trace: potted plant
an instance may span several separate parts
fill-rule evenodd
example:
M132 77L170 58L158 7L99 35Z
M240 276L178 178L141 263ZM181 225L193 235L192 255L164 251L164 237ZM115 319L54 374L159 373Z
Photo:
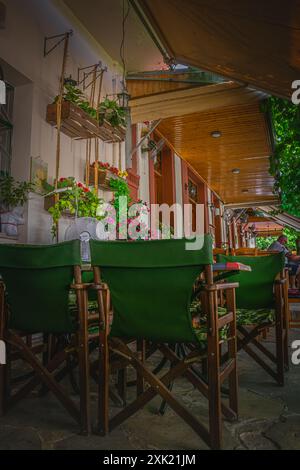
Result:
M13 236L18 236L18 225L24 224L23 215L23 205L27 202L29 193L34 190L34 184L24 181L20 182L15 180L12 176L2 173L0 176L0 231L3 231L6 235Z
M100 103L99 108L100 124L105 120L109 122L113 127L124 127L126 120L126 114L124 109L119 104L117 100L111 100L106 97L105 100Z
M97 215L98 206L104 201L99 199L97 195L81 182L77 182L72 176L67 178L62 178L58 181L57 190L57 194L53 186L54 198L53 203L47 209L51 215L53 220L52 233L54 237L56 235L57 225L60 218L65 215L69 215L79 217L91 217L100 220L104 217Z

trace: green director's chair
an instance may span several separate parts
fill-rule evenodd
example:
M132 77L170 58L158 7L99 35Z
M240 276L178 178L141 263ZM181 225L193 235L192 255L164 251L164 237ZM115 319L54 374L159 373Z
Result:
M82 433L87 434L90 430L89 389L89 368L87 302L85 286L81 279L81 271L80 242L76 240L49 246L15 245L0 245L0 275L2 279L0 287L0 339L6 343L8 352L7 364L0 366L0 414L4 413L14 404L41 384L44 391L50 390L78 423ZM69 394L60 384L60 379L66 375L66 362L70 354L75 355L79 366L79 381L80 406L75 405ZM15 391L9 376L11 362L14 358L22 359L31 367L32 371L20 388ZM42 337L40 344L28 344L27 338L33 335ZM76 294L75 307L70 308L70 291Z
M232 282L239 282L239 288L236 293L238 344L238 350L243 349L280 385L284 385L284 370L289 368L288 351L288 313L287 280L284 268L284 256L281 252L264 256L232 256L218 255L217 260L221 262L239 262L251 266L251 272L242 272L231 277ZM273 325L275 329L275 353L271 352L259 339L260 335Z
M144 406L158 394L162 397L173 410L212 448L221 448L222 414L229 419L237 419L237 385L235 319L235 284L213 285L211 265L213 261L211 238L205 235L203 247L192 251L186 251L186 240L167 240L124 242L120 241L108 242L90 241L92 265L94 269L95 288L98 289L98 300L105 326L101 334L100 344L99 433L104 434L112 430ZM131 365L137 372L137 398L125 407L116 415L109 420L108 384L110 372L114 370L116 359L119 364ZM178 376L183 376L208 399L209 417L209 428L203 425L171 392L170 385ZM205 350L192 325L190 310L193 285L202 272L207 280L201 292L202 300L207 317L207 340ZM160 378L148 367L145 342L166 357L171 364L170 369ZM228 349L228 361L222 368L220 364L220 343L219 330L225 326L229 329ZM218 290L227 290L228 314L218 319L217 296ZM194 373L193 366L202 362L203 357L208 357L208 383ZM227 377L229 384L229 406L221 401L220 386ZM174 344L187 344L189 352L185 358L179 357L174 350ZM111 328L109 324L109 313L110 297L114 313ZM136 340L137 344L136 352L132 346L131 340Z

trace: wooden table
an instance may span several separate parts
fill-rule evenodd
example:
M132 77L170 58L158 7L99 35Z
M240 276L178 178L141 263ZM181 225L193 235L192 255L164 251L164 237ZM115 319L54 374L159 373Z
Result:
M213 273L221 273L214 276L214 282L218 282L222 280L226 279L232 276L241 272L251 272L251 267L242 263L236 262L228 262L224 263L214 263L212 269L213 269Z

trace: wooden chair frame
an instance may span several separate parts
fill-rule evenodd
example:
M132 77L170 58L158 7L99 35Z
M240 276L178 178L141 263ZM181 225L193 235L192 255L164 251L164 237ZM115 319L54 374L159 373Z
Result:
M208 282L201 293L202 301L208 314L208 347L207 351L208 371L208 383L202 380L192 371L191 366L197 362L201 364L203 355L196 346L190 348L190 353L184 358L179 358L167 344L159 344L151 345L162 353L171 363L170 369L160 378L146 366L146 357L145 342L140 340L136 353L120 338L109 338L109 315L110 295L108 286L101 282L100 271L98 267L94 268L95 287L98 291L98 299L100 316L104 321L104 327L100 334L100 350L99 365L100 371L98 413L98 430L101 435L105 435L130 417L158 394L164 399L167 403L205 442L210 447L216 449L221 448L222 438L222 414L228 419L234 420L238 417L237 366L236 356L237 350L236 338L235 289L238 283L224 284L212 284L212 270L209 265L205 270L206 278ZM126 406L115 416L109 420L109 381L110 369L114 369L113 356L118 359L119 363L133 367L137 373L137 397L133 402ZM208 429L185 407L174 397L168 387L175 378L183 375L198 390L208 399L209 409L209 425ZM229 325L228 356L227 362L221 366L219 331L224 325ZM218 319L218 292L226 290L227 294L228 314ZM221 385L227 377L229 382L229 407L221 402ZM145 390L145 382L150 386Z
M0 415L6 413L11 407L42 383L44 392L50 390L79 425L82 434L89 434L91 430L89 381L89 351L88 344L90 337L88 331L88 317L87 284L83 284L81 278L81 270L80 266L74 266L74 273L75 284L70 286L76 293L78 312L78 331L74 334L72 344L69 348L53 352L49 346L50 342L45 342L37 348L31 347L26 342L25 335L18 331L8 329L8 310L5 304L5 285L0 282L0 339L4 341L7 347L7 363L0 366ZM58 368L67 360L69 354L76 352L78 356L80 383L80 402L79 409L59 382L66 374L66 367L58 372ZM18 391L12 394L9 373L13 352L32 367L34 374ZM43 356L41 361L36 355L42 352Z
M288 353L289 335L289 316L288 293L288 282L286 269L280 273L280 279L275 280L274 284L275 306L275 318L274 323L265 323L254 326L249 331L244 325L237 325L237 342L238 352L242 349L259 365L280 385L284 386L284 372L289 370L289 357ZM266 340L267 334L271 326L274 326L275 332L275 341L276 345L274 354L265 347L260 340L261 334Z

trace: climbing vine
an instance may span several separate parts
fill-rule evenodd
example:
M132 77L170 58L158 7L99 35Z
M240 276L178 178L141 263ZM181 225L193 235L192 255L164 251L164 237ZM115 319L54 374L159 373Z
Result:
M283 233L288 239L287 248L291 251L295 251L296 249L296 242L300 237L300 233L293 229L288 227L284 227ZM257 237L256 240L256 246L261 250L267 250L272 243L278 238L277 236L273 237L272 236L268 237Z
M300 107L293 104L292 102L275 97L271 97L264 103L264 111L269 110L274 130L275 146L275 151L270 161L270 172L275 178L275 192L280 195L281 205L281 209L295 216L300 217Z

